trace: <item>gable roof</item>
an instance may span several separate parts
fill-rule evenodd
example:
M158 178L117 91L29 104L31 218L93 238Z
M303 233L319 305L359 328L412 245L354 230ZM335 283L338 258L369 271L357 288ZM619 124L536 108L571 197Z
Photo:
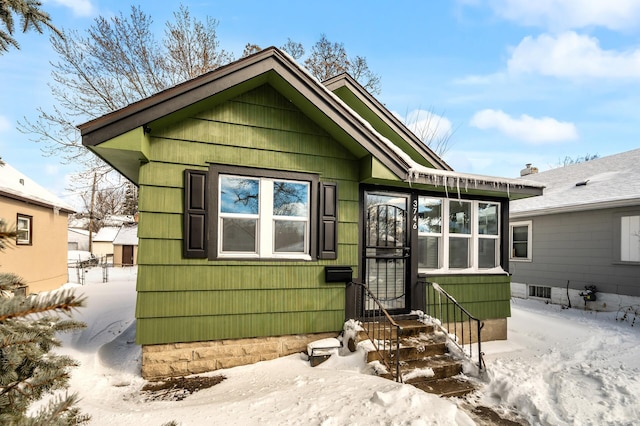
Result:
M113 242L114 245L138 245L138 238L137 233L138 225L123 225L119 230Z
M153 127L151 123L179 110L190 107L213 96L223 101L266 83L270 84L286 96L299 108L309 116L325 116L329 118L324 127L335 138L341 141L348 139L358 141L360 150L359 157L367 152L384 161L391 171L402 179L406 174L407 164L395 153L387 149L371 128L355 117L353 111L299 66L286 54L275 48L271 47L178 85L116 111L78 126L81 132L83 145L93 147L136 128L144 126L152 132ZM104 159L113 165L110 159Z
M544 196L515 201L510 204L510 217L516 217L616 207L640 206L640 149L621 153L526 176L527 180L539 182L545 185Z
M397 134L400 138L393 141L395 144L406 143L431 164L433 168L452 171L453 169L442 159L437 155L422 141L403 123L374 97L360 84L352 77L348 73L344 73L327 80L323 82L324 86L339 97L343 101L365 118L379 133L386 134L380 125L388 126L392 130L392 134ZM381 123L378 125L374 124L377 119ZM360 108L356 105L356 101L361 106Z
M93 239L93 242L113 242L117 235L120 229L120 226L102 226L98 231Z
M458 174L423 144L385 108L351 78L340 77L328 80L326 87L285 53L273 47L264 50L212 71L118 110L78 126L82 136L82 143L119 171L134 183L138 182L139 162L147 162L148 140L146 134L153 133L153 126L171 120L177 120L213 102L220 103L265 84L271 85L359 159L371 156L382 164L401 181L455 188L461 184L504 197L511 188L513 197L524 197L541 194L542 187L535 183L531 185L521 180ZM133 150L130 144L114 153L99 146L134 130L138 131L135 137L137 147ZM337 90L346 88L354 94L345 101L329 89ZM431 171L446 173L435 179ZM364 116L352 109L357 108Z
M2 196L38 206L56 209L68 213L74 213L73 207L68 204L7 163L0 165L0 196Z
M89 237L89 231L84 229L76 228L69 227L67 231L71 234L78 234L84 236ZM93 235L96 235L94 232Z

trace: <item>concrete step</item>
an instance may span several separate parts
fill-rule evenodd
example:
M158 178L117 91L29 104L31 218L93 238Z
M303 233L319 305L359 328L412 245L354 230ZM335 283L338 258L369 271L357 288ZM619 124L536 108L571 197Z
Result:
M464 396L476 390L475 384L460 378L453 377L444 379L426 381L411 383L414 386L426 392L435 394L446 397L459 397Z
M431 356L442 355L447 353L446 338L432 335L425 336L421 339L413 337L409 338L401 338L400 343L399 356L401 361L419 360ZM387 345L386 350L382 351L382 346L380 355L374 351L369 352L367 359L369 363L375 360L380 360L379 356L381 355L383 360L391 361L395 359L396 353L395 349L388 353L389 347L395 348L395 341L391 346Z
M474 390L473 384L458 377L462 371L462 363L448 354L446 335L434 330L433 326L423 324L413 319L403 319L398 321L402 328L399 353L400 363L400 371L404 383L411 384L424 391L445 396L462 396ZM375 360L384 361L393 366L397 352L394 350L389 353L388 348L396 345L395 333L390 330L386 330L376 335L387 344L387 351L379 352L373 351L369 352L367 357L368 363ZM368 330L372 330L378 325L370 323L362 326ZM393 380L394 372L389 372L380 376ZM360 339L369 339L363 331ZM431 369L434 374L430 374L427 369Z
M378 339L384 339L395 340L397 334L397 330L395 327L391 327L387 324L375 322L362 323L364 330L360 332L359 338L362 339L368 336ZM401 320L396 321L401 328L400 335L401 337L412 336L417 336L421 334L429 334L434 332L434 326L430 325L424 324L416 320Z
M461 362L447 355L439 355L425 358L421 360L415 360L407 362L401 362L400 367L400 372L403 378L404 383L412 384L417 382L439 380L459 375L462 371L462 366ZM393 380L395 371L380 375L383 377ZM431 369L434 374L425 375L421 373L427 369Z
M405 383L413 384L417 382L443 379L459 375L462 371L462 366L461 362L447 355L438 355L425 358L421 360L416 360L408 362L403 362L400 369ZM409 378L412 372L418 370L424 370L430 368L434 374L428 377L424 376L420 376L413 378Z

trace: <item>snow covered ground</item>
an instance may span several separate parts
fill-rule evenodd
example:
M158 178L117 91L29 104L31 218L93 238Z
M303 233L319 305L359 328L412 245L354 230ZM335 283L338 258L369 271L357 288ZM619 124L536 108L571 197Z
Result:
M226 380L215 386L195 393L180 401L149 401L140 391L146 382L139 377L141 350L135 343L135 287L136 267L110 269L109 283L102 283L101 268L90 269L84 286L69 284L88 297L87 307L74 315L89 326L80 332L62 336L64 344L59 351L72 356L82 364L72 372L71 391L80 394L82 411L91 415L93 425L160 425L172 420L181 425L238 424L283 425L473 425L473 421L460 406L468 402L492 407L499 412L515 411L533 425L632 425L640 419L640 327L615 321L615 314L569 310L535 301L514 299L508 342L491 342L484 345L488 370L488 380L479 391L465 400L445 399L424 393L409 385L402 385L371 375L360 351L344 356L335 355L315 369L298 355L206 374L226 376Z

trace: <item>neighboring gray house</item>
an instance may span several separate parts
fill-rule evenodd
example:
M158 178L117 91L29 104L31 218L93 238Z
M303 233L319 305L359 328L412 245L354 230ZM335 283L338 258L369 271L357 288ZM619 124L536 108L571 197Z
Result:
M622 307L640 303L640 149L538 173L528 165L522 176L528 181L536 181L546 185L542 196L513 201L510 205L510 272L512 276L512 295L518 297L533 297L546 299L554 303L599 310L615 311ZM591 301L587 295L589 288L595 288L595 300Z
M89 251L89 231L84 229L70 227L68 230L68 241L67 246L68 250L72 250Z

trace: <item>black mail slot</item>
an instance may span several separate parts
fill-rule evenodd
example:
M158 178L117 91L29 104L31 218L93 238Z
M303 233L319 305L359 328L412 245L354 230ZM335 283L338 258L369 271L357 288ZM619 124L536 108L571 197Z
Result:
M352 281L352 275L353 271L351 266L325 266L325 282L341 282L346 283Z

